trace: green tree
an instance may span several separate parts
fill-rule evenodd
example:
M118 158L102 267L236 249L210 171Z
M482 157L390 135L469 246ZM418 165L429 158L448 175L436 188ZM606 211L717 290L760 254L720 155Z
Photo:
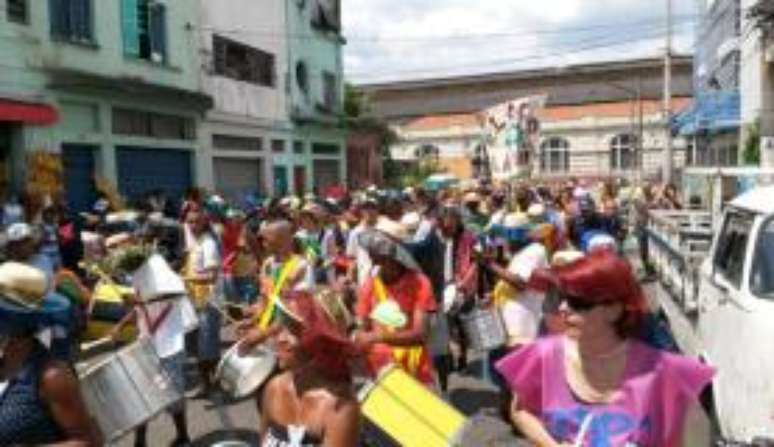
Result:
M743 157L743 164L748 165L760 165L760 119L756 119L756 121L747 126L747 135L745 141Z

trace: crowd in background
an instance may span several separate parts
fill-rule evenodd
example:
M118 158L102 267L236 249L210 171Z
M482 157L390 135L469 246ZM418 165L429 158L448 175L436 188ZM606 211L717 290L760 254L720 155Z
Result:
M628 240L638 240L644 276L650 273L644 228L650 208L683 208L676 190L672 185L623 188L612 182L597 184L573 180L548 186L520 183L495 185L484 183L435 191L418 188L391 190L370 189L329 197L313 196L233 201L195 189L178 201L156 192L147 195L132 210L120 209L102 194L88 213L74 214L59 202L37 206L9 197L2 207L3 259L39 269L70 306L69 320L48 325L50 352L61 362L77 361L79 342L90 319L106 318L94 304L100 281L106 280L93 268L116 252L140 245L152 247L183 280L198 324L192 346L186 346L184 312L150 304L116 318L109 336L118 339L124 326L133 322L151 338L168 371L180 383L187 354L196 357L200 381L197 397L207 397L217 392L213 377L221 351L221 331L233 318L244 351L273 339L285 373L272 379L260 400L262 437L283 445L296 422L287 410L311 404L290 392L304 378L312 389L326 389L311 405L318 410L305 424L312 444L328 438L329 445L355 445L361 423L353 393L341 390L357 375L375 375L388 364L396 364L448 400L449 375L466 371L471 340L465 322L475 308L496 308L508 339L487 355L492 376L503 392L503 414L523 435L545 446L567 441L585 416L543 409L539 389L566 385L544 375L557 368L550 357L561 350L568 359L588 365L607 354L608 366L598 370L565 365L570 388L580 394L579 400L554 389L568 412L582 401L611 406L611 394L635 372L621 367L631 355L641 368L653 368L654 362L686 372L690 386L670 392L694 398L709 376L707 371L682 359L655 355L674 348L650 316L634 271L625 255ZM621 411L634 420L631 436L674 441L690 404L678 409L680 422L651 421L661 433L654 434L641 420L652 416L650 407L627 413L636 397L626 396ZM181 445L189 441L184 406L171 409ZM109 280L130 287L135 285L130 269L109 270ZM134 310L143 297L127 294L121 304ZM576 343L569 346L550 335L574 333ZM312 365L313 377L300 376L299 362ZM626 434L596 432L593 436L625 439ZM145 445L143 427L137 432L137 445ZM648 396L659 394L652 384Z

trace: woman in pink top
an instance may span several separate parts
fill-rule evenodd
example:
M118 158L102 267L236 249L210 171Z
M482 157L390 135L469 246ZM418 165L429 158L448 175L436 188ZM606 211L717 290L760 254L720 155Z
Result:
M512 422L530 440L540 446L578 445L595 447L620 446L643 446L666 447L685 445L709 445L707 421L696 398L715 374L712 369L690 359L654 349L633 339L648 305L628 263L609 251L594 252L571 264L538 273L552 285L548 300L558 306L567 330L563 335L542 339L507 356L496 367L506 380L514 395L511 411Z

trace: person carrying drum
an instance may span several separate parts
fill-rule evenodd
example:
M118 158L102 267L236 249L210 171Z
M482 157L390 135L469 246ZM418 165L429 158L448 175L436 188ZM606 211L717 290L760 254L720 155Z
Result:
M359 444L361 414L358 402L353 392L350 361L355 351L345 332L346 319L339 318L342 300L333 300L306 292L293 292L282 304L277 306L277 324L279 329L274 338L279 366L282 371L267 383L260 404L260 433L262 446L322 446L353 447Z
M185 392L185 364L186 360L185 341L185 330L183 306L190 304L184 294L185 290L182 279L173 272L164 258L156 254L138 270L133 273L133 287L137 296L128 295L123 298L132 309L131 313L111 330L111 339L116 340L122 332L125 325L134 321L139 330L140 337L149 339L161 361L161 366L181 395ZM171 446L187 445L190 441L186 413L185 401L181 400L166 410L172 418L176 431L176 437ZM143 447L147 445L147 424L143 424L135 430L135 447ZM154 287L158 284L164 284L167 293L176 288L178 293L168 293L160 297Z
M361 236L360 243L369 253L375 266L374 273L359 289L355 311L361 330L355 334L355 344L360 353L365 354L367 366L372 374L376 374L384 367L393 363L400 366L424 384L432 386L435 381L429 352L426 347L428 336L429 314L437 310L430 281L420 270L419 266L403 244L408 238L408 233L400 223L382 217L373 231L368 231Z
M304 257L294 253L293 228L290 222L285 219L267 223L261 231L261 235L265 249L269 255L262 267L260 275L261 295L263 299L250 309L246 318L239 328L243 337L241 343L240 352L247 352L253 347L263 342L272 332L276 332L277 328L272 325L274 317L272 299L281 299L283 295L293 291L311 291L314 287L314 271L312 266Z
M45 274L39 270L29 266L10 262L0 265L0 445L41 445L100 446L100 437L88 414L81 392L78 380L71 366L53 359L49 350L36 338L36 334L44 328L67 323L70 317L68 304L65 298L49 292Z

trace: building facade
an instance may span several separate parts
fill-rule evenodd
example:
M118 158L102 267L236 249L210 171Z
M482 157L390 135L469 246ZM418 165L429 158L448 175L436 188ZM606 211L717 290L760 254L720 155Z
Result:
M229 197L252 193L264 196L272 194L302 193L342 183L345 176L345 135L341 120L343 79L341 61L342 40L339 3L320 0L302 1L266 0L258 8L253 0L235 0L226 8L216 2L200 0L203 25L201 34L202 80L205 90L214 97L215 106L208 116L204 132L205 150L210 161L205 185Z
M694 57L694 101L681 111L675 118L674 124L675 132L691 141L691 150L687 154L687 164L691 166L734 166L740 162L740 101L741 58L740 43L742 12L740 0L698 0L697 7L699 17L696 33L696 49Z
M761 158L761 166L774 168L774 75L773 71L774 65L774 0L742 0L742 9L749 12L742 17L742 29L746 30L740 41L741 55L741 77L740 81L741 101L741 144L745 146L754 125L759 127Z
M654 59L581 65L562 69L547 69L443 79L436 79L361 86L369 97L375 114L387 120L400 138L392 148L392 158L405 163L414 163L425 157L435 157L444 169L462 178L473 176L473 160L484 139L484 124L481 111L498 104L526 96L545 95L547 104L538 113L541 137L532 162L532 171L535 176L558 179L573 176L596 178L627 176L657 177L660 172L667 120L662 107L663 61ZM675 112L687 106L692 93L693 74L691 57L677 57L674 64L673 81L675 96L671 109ZM684 165L687 144L685 138L675 140L675 166Z
M211 99L200 91L196 32L199 15L185 0L125 0L108 2L92 0L54 0L48 1L0 0L0 105L7 113L0 113L0 134L9 182L14 190L22 190L25 183L28 153L47 152L59 158L64 168L64 185L68 201L77 211L88 208L96 195L95 178L112 185L128 199L137 198L157 188L174 197L198 182L204 161L199 130L205 111L211 107ZM8 103L35 104L51 110L55 117L42 126L8 110Z
M334 185L345 185L347 176L346 149L347 135L343 113L344 87L343 57L342 50L345 43L341 27L341 0L287 0L286 4L288 20L288 89L290 96L290 117L293 124L293 140L284 153L275 157L275 184L279 186L290 183L293 191L310 190L321 192Z

